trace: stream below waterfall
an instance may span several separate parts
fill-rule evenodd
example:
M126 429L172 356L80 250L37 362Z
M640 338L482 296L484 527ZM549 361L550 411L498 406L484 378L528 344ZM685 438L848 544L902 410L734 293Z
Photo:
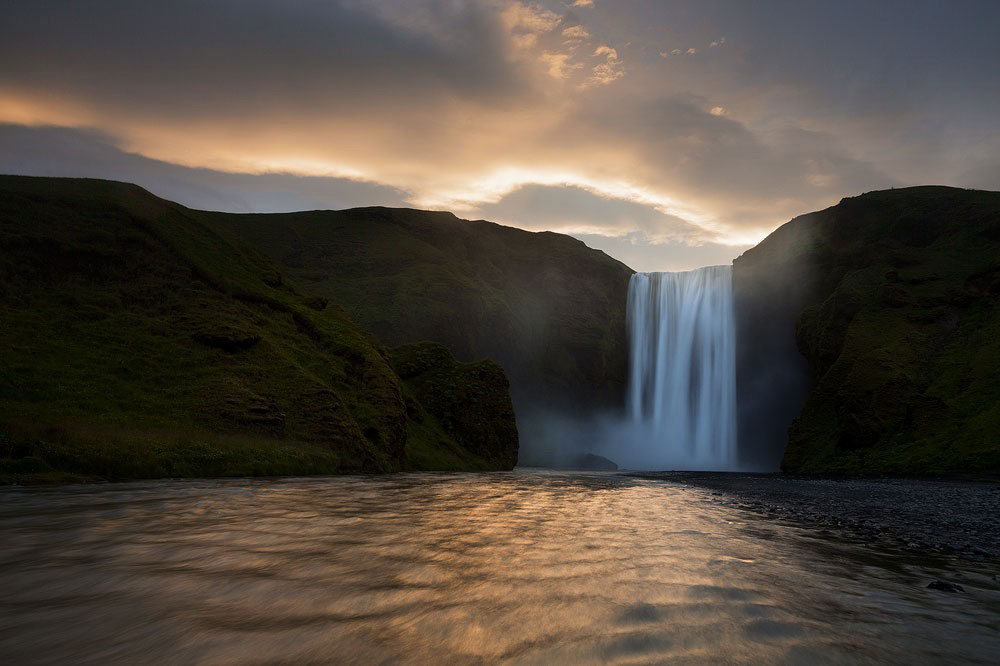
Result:
M519 470L493 474L416 474L363 477L156 482L0 490L0 654L8 664L543 664L762 663L823 664L995 663L1000 650L1000 592L967 572L965 593L953 594L926 589L927 581L946 575L934 563L864 548L791 525L767 521L720 501L711 492L683 485L612 475Z

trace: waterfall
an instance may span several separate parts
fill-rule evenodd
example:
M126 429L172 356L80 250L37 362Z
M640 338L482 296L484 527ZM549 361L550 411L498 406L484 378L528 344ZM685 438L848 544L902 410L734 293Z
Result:
M669 465L677 468L715 470L735 469L736 463L735 331L730 266L713 266L687 272L671 273L637 273L630 279L627 308L630 348L630 371L627 406L633 432L653 465Z

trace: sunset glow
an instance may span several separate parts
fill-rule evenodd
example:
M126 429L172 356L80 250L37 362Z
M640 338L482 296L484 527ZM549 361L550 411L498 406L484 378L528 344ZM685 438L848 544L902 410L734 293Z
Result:
M240 21L230 21L228 8L183 1L170 7L84 13L65 2L26 3L1 30L0 107L2 169L53 175L120 175L114 164L141 156L151 173L134 175L145 187L195 206L219 206L175 191L155 174L172 165L248 178L279 174L328 180L330 197L279 195L285 206L340 208L375 203L451 210L463 217L484 217L529 229L549 229L584 236L589 243L625 257L635 245L673 247L654 268L691 268L707 258L684 260L681 247L713 248L710 261L724 263L796 213L829 205L865 189L929 182L974 186L996 185L995 142L987 116L970 108L993 108L1000 100L996 85L979 87L976 99L951 97L932 69L920 83L921 97L890 72L919 35L900 32L884 43L873 29L844 31L838 44L817 43L793 63L782 56L782 48L850 19L851 14L829 6L823 19L791 9L770 23L743 6L667 5L499 1L473 3L405 2L304 3L289 7L261 0L243 4ZM937 57L963 59L967 83L988 76L978 59L983 39L942 44ZM41 155L67 149L68 135L52 136L55 128L74 128L78 166ZM856 88L877 87L880 96L859 96L835 89L838 77L850 70ZM926 123L931 110L940 118L963 116L962 130ZM941 40L969 28L958 18L941 26ZM82 154L96 145L122 156L97 161ZM583 200L600 199L601 217L588 216ZM514 206L524 188L532 189L532 206ZM950 153L980 156L959 168ZM30 129L34 138L15 141L7 135ZM371 200L372 187L386 196ZM942 151L939 138L953 139ZM552 214L541 214L541 198Z

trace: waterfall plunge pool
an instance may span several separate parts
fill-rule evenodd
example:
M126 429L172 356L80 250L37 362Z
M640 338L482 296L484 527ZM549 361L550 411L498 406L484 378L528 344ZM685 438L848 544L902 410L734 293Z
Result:
M9 664L514 664L836 664L993 663L1000 650L1000 591L968 582L964 595L926 590L927 580L944 575L929 564L896 554L877 553L808 530L758 519L698 488L607 474L577 474L519 470L493 474L430 474L302 479L144 482L110 485L0 490L0 585L0 653Z

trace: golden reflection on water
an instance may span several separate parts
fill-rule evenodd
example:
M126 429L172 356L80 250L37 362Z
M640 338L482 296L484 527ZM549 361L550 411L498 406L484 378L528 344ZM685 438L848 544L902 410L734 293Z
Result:
M825 540L795 527L764 522L716 502L707 492L687 487L613 476L520 471L508 474L412 475L312 479L161 482L0 492L0 590L0 655L11 664L239 664L412 663L425 664L880 663L994 663L1000 647L1000 593L987 587L949 596L923 588L934 572L921 565Z

